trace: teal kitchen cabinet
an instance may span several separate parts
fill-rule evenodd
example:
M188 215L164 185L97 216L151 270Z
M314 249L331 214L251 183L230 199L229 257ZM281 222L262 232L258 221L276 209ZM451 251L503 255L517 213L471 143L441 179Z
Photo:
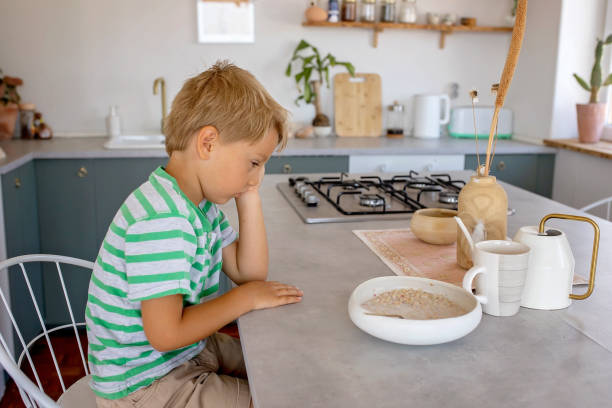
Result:
M349 156L272 156L266 164L266 174L275 174L308 173L325 173L348 172L349 168Z
M95 259L99 244L96 239L95 194L95 171L94 160L87 159L36 160L37 195L39 202L39 215L40 249L44 253L69 256L91 261ZM44 264L43 269L43 278L45 298L46 319L48 324L55 325L69 323L69 317L62 294L62 290L58 275L53 264ZM90 271L77 267L65 265L62 269L68 293L77 321L83 321L90 275Z
M490 174L497 177L498 179L513 185L549 198L552 196L552 191L555 154L504 154L502 155L495 155L492 164ZM465 169L470 170L476 170L477 166L477 155L465 155ZM480 159L482 165L485 156L481 154Z
M22 166L2 176L2 188L7 258L40 252L39 239L36 181L33 161ZM11 309L18 325L26 342L39 333L41 329L23 274L19 266L13 266L8 270ZM33 263L24 265L31 285L36 298L41 306L44 304L43 283L40 264ZM17 356L22 350L18 337L14 335L15 352ZM42 312L44 316L44 306Z

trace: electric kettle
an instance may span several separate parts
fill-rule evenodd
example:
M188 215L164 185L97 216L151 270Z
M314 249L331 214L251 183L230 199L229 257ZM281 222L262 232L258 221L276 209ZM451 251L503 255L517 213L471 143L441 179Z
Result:
M416 138L440 138L440 126L449 123L450 117L450 99L448 95L442 94L420 94L414 96L414 119L413 136Z
M566 308L571 304L571 299L581 300L590 296L594 289L594 285L600 233L598 225L590 218L580 216L561 214L548 214L541 220L539 226L527 226L521 227L514 237L514 241L524 243L532 249L528 264L526 279L521 301L521 306L534 309L551 310ZM588 289L583 295L572 294L575 261L565 233L556 229L545 230L545 222L550 219L561 219L581 221L589 223L595 228Z

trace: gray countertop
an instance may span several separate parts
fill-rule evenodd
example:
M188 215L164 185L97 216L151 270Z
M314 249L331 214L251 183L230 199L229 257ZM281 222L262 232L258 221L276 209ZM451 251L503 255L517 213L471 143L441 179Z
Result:
M409 220L305 225L276 189L276 183L287 180L285 175L268 175L261 188L270 249L270 279L295 284L305 292L301 304L251 312L238 320L255 406L264 408L296 406L313 407L439 407L443 406L462 407L484 406L497 407L544 407L609 406L612 394L612 223L595 218L601 228L600 252L595 291L589 299L574 302L568 309L557 311L540 311L522 308L514 317L495 317L484 315L479 326L467 336L452 343L434 346L405 346L379 340L361 331L350 321L347 306L350 293L362 282L377 276L393 275L392 271L352 233L352 229L379 229L409 227ZM552 212L581 213L575 209L505 184L510 206L518 211L509 218L509 235L513 236L520 226L537 224L542 216ZM587 277L592 243L592 227L583 223L551 222L567 233L576 261L576 272ZM233 224L237 223L235 207L231 203L224 206Z
M276 152L275 155L289 156L370 155L426 155L430 154L441 155L475 154L475 140L445 138L426 140L410 138L390 139L384 137L376 138L331 138L290 139L286 148L281 152ZM33 159L53 158L58 159L111 158L167 157L165 149L118 149L110 150L103 147L107 138L97 137L85 137L81 138L56 138L47 141L33 140L16 140L0 141L0 146L8 156L0 161L0 174L4 174ZM509 140L498 140L496 150L496 154L523 154L556 153L557 149L545 146ZM480 141L479 149L482 154L486 151L486 141Z

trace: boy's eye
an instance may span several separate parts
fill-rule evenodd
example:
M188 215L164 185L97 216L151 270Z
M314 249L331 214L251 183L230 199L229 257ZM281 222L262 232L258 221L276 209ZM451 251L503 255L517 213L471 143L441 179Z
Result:
M254 161L252 162L251 163L253 167L257 167L259 166L259 162Z

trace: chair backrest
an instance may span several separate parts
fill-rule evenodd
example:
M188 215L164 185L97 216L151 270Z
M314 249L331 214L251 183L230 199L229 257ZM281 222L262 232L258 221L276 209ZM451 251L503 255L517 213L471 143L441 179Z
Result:
M87 269L92 270L94 263L71 257L52 255L37 254L16 257L0 262L0 272L10 267L18 265L28 290L36 315L33 319L37 318L40 324L42 332L26 343L12 310L10 300L0 286L0 300L4 307L4 311L8 316L22 349L20 356L16 361L6 340L0 332L0 363L14 380L18 387L23 401L26 406L59 407L56 403L46 395L30 353L30 348L36 341L44 336L63 392L65 392L66 388L49 335L49 333L66 328L72 327L76 340L85 372L85 376L89 374L87 363L77 328L86 324L75 322L73 310L64 281L64 277L60 264L72 265ZM71 323L48 329L41 314L41 308L32 288L25 264L34 262L39 263L54 263L57 271ZM21 370L21 366L24 356L27 360L37 383L32 382Z
M607 205L606 210L606 219L611 222L612 206L612 196L605 198L594 202L588 205L581 208L580 210L585 211L585 212L604 205Z

